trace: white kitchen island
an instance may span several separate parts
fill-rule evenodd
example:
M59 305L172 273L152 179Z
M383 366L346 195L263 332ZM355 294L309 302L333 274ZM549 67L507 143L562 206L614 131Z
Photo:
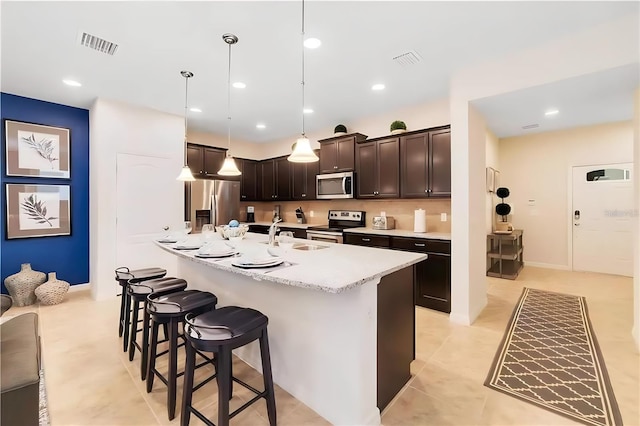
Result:
M410 378L409 365L414 358L415 314L413 296L413 265L427 257L422 254L345 245L296 240L298 244L311 244L328 248L312 250L289 250L284 256L286 263L273 268L243 269L232 265L233 259L202 259L194 256L196 251L175 250L172 244L155 243L161 248L178 256L178 276L188 281L188 287L213 292L218 298L219 306L234 305L255 308L269 317L268 329L274 382L334 425L380 425L380 411ZM260 353L257 341L233 352L260 372ZM266 235L248 233L238 246L240 253L258 250L265 247Z

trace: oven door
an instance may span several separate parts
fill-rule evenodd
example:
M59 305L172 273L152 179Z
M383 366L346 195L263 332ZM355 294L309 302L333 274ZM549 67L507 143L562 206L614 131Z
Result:
M343 237L341 233L332 232L318 231L307 230L307 239L317 241L327 242L334 243L343 244Z

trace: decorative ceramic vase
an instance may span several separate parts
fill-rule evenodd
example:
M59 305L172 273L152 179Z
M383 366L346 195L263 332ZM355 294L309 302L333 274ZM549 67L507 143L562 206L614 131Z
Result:
M48 281L35 289L35 294L42 305L53 305L61 303L70 286L68 282L62 280L58 280L55 272L48 273Z
M36 300L36 296L34 292L37 287L46 281L46 275L45 273L32 270L30 263L25 263L21 265L21 271L6 278L4 281L5 286L13 299L14 305L19 307L33 304Z

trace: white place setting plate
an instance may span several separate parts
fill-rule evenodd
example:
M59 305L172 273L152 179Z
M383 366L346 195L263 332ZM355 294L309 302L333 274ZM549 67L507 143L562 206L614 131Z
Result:
M237 252L239 251L231 250L227 252L220 252L202 253L198 252L193 256L200 258L223 258L233 256L239 253Z
M242 268L265 268L270 267L277 266L283 263L285 261L281 258L277 257L271 257L271 259L254 259L240 258L230 263L234 266Z
M167 236L168 237L163 237L157 240L160 243L176 243L177 241L177 239Z

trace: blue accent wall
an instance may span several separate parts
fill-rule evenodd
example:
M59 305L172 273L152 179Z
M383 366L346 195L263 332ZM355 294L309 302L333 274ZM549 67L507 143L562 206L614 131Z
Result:
M21 263L30 263L33 269L47 273L56 271L58 279L68 281L71 285L89 283L89 110L82 109L9 94L0 93L0 110L2 121L2 142L1 211L2 223L0 227L0 276L2 280L2 292L7 293L4 283L5 278L19 271ZM71 179L59 179L6 176L5 119L66 128L70 129ZM70 184L71 222L71 235L6 240L6 187L6 183L39 184Z

